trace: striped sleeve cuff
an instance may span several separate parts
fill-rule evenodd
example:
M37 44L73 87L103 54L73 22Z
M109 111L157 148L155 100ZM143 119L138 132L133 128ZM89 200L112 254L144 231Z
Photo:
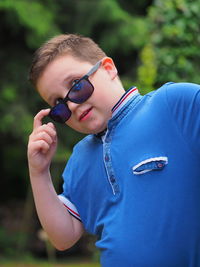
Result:
M58 196L60 200L67 209L70 214L80 221L81 221L80 215L79 214L75 206L72 202L62 195L58 195Z

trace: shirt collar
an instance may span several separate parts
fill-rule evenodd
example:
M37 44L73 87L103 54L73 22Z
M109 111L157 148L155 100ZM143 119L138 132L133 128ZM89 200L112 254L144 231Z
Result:
M116 114L120 113L120 111L126 104L131 98L139 93L137 87L131 87L130 89L126 91L115 105L112 109L112 119ZM94 135L97 137L103 139L105 136L107 129L107 128L101 132L97 134Z
M126 91L120 99L115 105L112 109L112 119L124 106L134 95L138 94L138 90L137 87L131 87L130 89Z

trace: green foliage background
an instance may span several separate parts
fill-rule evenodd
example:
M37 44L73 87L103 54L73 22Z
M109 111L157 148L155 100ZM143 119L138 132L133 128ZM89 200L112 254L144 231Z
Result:
M0 241L7 231L20 232L23 238L10 241L13 246L17 243L20 251L29 249L34 251L34 246L29 246L30 234L39 229L38 222L33 220L34 208L30 191L26 155L26 148L29 134L31 133L33 116L46 105L40 98L27 80L28 71L34 51L47 39L59 33L79 33L90 37L100 44L107 54L113 58L119 70L120 75L126 89L133 85L137 85L142 94L157 88L162 84L169 81L185 81L200 83L200 76L198 72L200 68L200 55L199 51L200 39L200 0L142 0L138 1L124 0L24 0L0 0L0 86L0 159L1 173L0 186L1 190L0 199ZM61 184L60 177L64 166L71 152L73 145L83 136L74 132L68 128L58 127L60 143L52 167L55 185L59 191ZM21 218L16 226L7 222L13 219L11 209L20 206ZM7 243L0 242L0 252L2 247L9 246L7 238ZM28 227L21 227L31 221Z

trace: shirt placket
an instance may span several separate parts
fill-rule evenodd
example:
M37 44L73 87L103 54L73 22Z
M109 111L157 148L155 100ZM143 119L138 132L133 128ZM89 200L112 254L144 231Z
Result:
M119 185L118 185L116 177L114 171L112 163L111 150L111 136L112 136L110 131L108 131L103 142L103 149L104 163L107 175L108 180L111 186L113 194L116 195L118 192L119 194Z
M119 103L116 104L117 108L118 109L113 109L113 115L111 119L108 123L108 126L106 134L102 137L103 147L103 152L104 164L106 171L108 180L111 186L113 194L115 195L119 193L120 192L120 188L118 182L119 182L115 174L112 162L111 152L112 138L114 134L114 130L118 123L127 113L129 109L130 109L139 102L142 97L143 96L140 96L136 87L133 87L125 93L122 99L120 99Z

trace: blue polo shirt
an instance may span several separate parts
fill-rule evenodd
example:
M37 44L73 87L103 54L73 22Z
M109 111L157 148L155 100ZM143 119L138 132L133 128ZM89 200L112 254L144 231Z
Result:
M127 92L114 108L112 117L108 124L108 129L103 139L93 135L89 135L76 145L64 171L63 176L64 180L63 191L60 198L71 214L83 222L85 229L98 237L96 245L101 250L101 263L103 267L200 267L200 86L189 83L167 83L157 90L142 97L135 88Z

